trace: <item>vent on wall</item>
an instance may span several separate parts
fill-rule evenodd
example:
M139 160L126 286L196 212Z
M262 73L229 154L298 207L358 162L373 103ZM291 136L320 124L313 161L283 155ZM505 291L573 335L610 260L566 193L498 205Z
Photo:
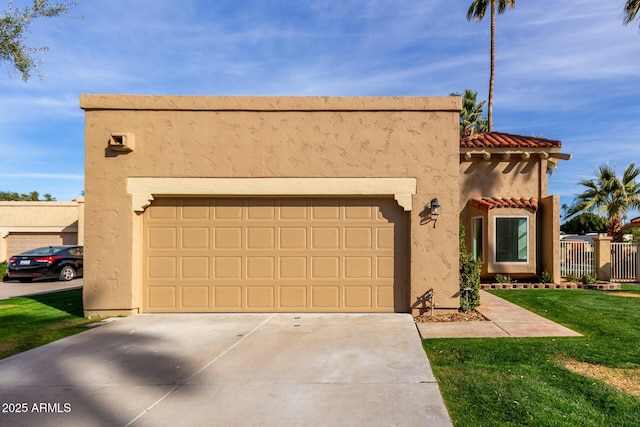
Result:
M134 150L134 135L129 133L113 133L109 141L109 148L114 151L126 153Z

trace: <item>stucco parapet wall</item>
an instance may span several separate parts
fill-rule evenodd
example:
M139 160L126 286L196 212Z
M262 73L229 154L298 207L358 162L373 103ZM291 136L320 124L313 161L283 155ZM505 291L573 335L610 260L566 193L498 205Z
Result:
M178 196L182 195L203 196L323 196L386 196L393 195L398 204L406 211L412 210L412 196L417 192L417 180L413 178L161 178L129 177L128 182L128 192L132 197L132 207L135 212L142 212L154 200L154 196Z
M80 97L80 107L85 110L120 110L187 111L457 111L461 110L461 97L448 96L440 97L284 97L205 96L168 96L146 95L116 95L84 94Z
M0 207L39 207L56 208L75 207L79 206L77 202L67 202L45 201L0 201Z

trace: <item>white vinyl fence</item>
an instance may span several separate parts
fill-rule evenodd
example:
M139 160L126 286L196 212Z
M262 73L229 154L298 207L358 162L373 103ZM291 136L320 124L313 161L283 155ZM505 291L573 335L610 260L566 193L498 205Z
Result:
M626 281L635 282L637 279L637 267L638 243L611 243L611 281Z
M560 249L561 255L560 260L561 276L566 277L572 275L580 278L586 274L595 274L594 246L591 242L573 241L560 241Z

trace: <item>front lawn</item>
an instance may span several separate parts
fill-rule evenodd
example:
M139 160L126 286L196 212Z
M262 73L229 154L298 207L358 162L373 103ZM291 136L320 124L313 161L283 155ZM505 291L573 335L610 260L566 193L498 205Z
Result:
M424 346L455 426L492 426L515 425L548 426L640 426L640 297L640 287L636 285L624 285L620 291L612 292L577 290L504 290L491 292L585 335L580 338L551 338L435 339L423 340Z
M28 297L23 297L0 300L0 359L28 350L82 331L86 330L85 325L96 322L95 318L91 320L83 317L82 289L72 290Z

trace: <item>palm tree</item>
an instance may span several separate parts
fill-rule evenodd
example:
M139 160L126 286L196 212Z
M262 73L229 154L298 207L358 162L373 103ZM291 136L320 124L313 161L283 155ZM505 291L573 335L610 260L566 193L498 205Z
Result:
M640 0L627 0L624 6L624 14L623 23L626 25L630 23L635 19L637 15L640 10Z
M491 35L490 64L490 76L488 102L488 121L487 128L490 133L492 129L493 94L494 87L495 67L495 25L496 5L497 3L497 11L500 15L505 12L508 5L510 9L515 8L515 0L474 0L470 6L467 15L467 20L481 21L486 13L487 6L490 6L491 24Z
M640 168L636 168L633 162L625 169L622 177L618 177L615 171L607 164L599 167L596 173L596 179L583 179L579 184L587 188L584 192L576 196L576 203L569 211L569 216L584 212L592 212L596 210L605 214L608 219L607 226L607 231L610 236L614 237L614 241L620 241L622 237L622 216L626 214L629 209L640 208L640 184L636 183L636 179L640 174Z
M460 137L469 136L475 133L487 132L487 119L482 117L483 115L483 107L486 103L486 101L477 102L477 92L466 88L463 95L456 93L450 93L451 96L462 96L462 110L460 114Z

